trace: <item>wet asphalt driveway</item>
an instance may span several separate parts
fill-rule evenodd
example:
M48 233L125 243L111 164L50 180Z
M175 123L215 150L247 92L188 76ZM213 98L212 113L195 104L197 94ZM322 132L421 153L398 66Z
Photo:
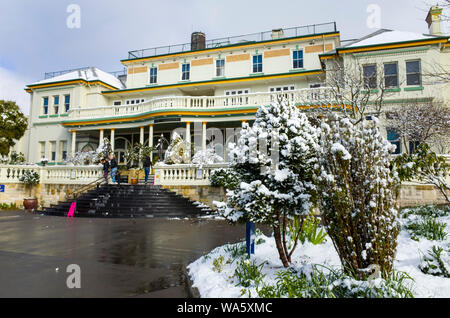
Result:
M62 217L45 216L18 211L0 212L0 297L187 297L183 272L186 265L220 245L237 242L245 237L245 226L231 226L223 221L199 219L187 220L145 219L104 219L82 218L69 219ZM69 289L65 283L70 274L65 271L70 264L78 264L81 270L81 289Z

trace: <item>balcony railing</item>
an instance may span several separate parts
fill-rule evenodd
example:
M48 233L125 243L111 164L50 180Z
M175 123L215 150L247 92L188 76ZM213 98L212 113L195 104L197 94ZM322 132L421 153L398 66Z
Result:
M258 42L272 40L274 39L272 31L265 31L267 32L262 32L237 36L214 39L206 41L205 45L205 49L223 47L238 44L253 42ZM296 27L283 29L281 38L288 38L309 35L328 33L337 31L336 22L330 22L328 23L316 24ZM181 44L157 47L139 50L129 51L128 59L134 59L153 56L185 52L192 50L191 43L184 43L186 44ZM277 33L278 39L281 33Z
M279 95L298 104L305 105L325 105L332 104L332 96L331 89L326 87L321 88L301 89L275 93L253 93L237 95L219 96L177 96L152 99L143 103L131 105L105 106L82 108L74 108L69 111L68 120L109 117L119 117L127 115L132 115L159 110L208 110L232 108L258 107L272 103Z

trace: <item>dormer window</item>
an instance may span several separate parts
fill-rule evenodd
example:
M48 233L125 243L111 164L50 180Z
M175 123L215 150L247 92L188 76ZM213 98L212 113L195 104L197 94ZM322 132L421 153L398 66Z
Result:
M303 50L294 50L293 53L293 68L296 69L302 68L304 67Z
M152 67L151 69L150 67L150 84L156 84L157 82L157 69L156 67Z
M253 73L261 73L263 71L262 56L263 55L259 54L253 56Z

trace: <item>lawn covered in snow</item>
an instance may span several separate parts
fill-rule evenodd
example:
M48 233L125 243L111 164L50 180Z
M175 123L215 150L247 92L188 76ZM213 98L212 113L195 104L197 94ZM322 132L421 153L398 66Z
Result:
M189 265L188 270L194 285L199 291L202 297L232 298L241 297L258 297L258 289L265 285L276 285L278 273L287 271L280 262L273 237L268 237L257 230L255 253L250 262L259 266L260 274L258 283L253 281L243 286L242 282L236 274L236 269L246 260L245 247L245 242L220 246ZM403 272L409 275L413 280L407 279L402 283L408 287L414 297L450 297L450 278L441 277L423 273L419 267L424 264L423 258L434 245L444 248L441 257L448 271L450 262L449 256L450 242L450 234L443 239L430 239L413 233L406 227L411 223L424 221L420 215L416 215L414 209L403 209L401 218L402 230L398 238L398 244L394 268L394 272ZM331 240L327 235L326 241L321 244L315 245L307 241L297 247L292 258L291 272L302 273L308 276L315 266L326 273L331 269L341 270L341 263ZM432 218L442 224L443 232L450 233L450 207L445 212L442 210ZM377 286L381 279L376 278L368 283ZM330 285L345 284L351 284L345 279Z

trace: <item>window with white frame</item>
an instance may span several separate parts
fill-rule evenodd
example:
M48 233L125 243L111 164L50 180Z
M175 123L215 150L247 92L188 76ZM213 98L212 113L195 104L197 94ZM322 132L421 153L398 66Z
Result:
M295 85L285 85L283 86L270 87L269 89L269 92L281 96L286 99L291 100L294 98L293 94L287 92L294 91L295 89ZM275 100L275 96L273 95L271 95L271 100L272 102Z
M216 77L224 77L225 75L225 60L223 59L219 59L217 60L216 61Z
M68 112L70 108L70 95L65 95L64 98L64 102L65 112Z
M59 147L60 157L62 161L68 160L67 159L67 141L65 140L61 141L60 142Z
M262 54L258 54L253 56L253 73L259 73L263 72L263 67Z
M388 88L394 88L399 86L398 75L398 63L396 62L391 62L389 63L385 63L384 66L384 73L385 87Z
M154 67L150 68L150 84L156 84L157 82L157 67Z
M53 96L53 112L54 114L58 114L59 112L59 102L60 98L57 94L56 96Z
M47 115L48 114L49 98L50 97L43 97L43 115Z
M126 100L126 105L133 105L143 103L146 101L143 99L128 99L130 100Z
M45 141L41 141L40 143L39 141L39 147L40 159L45 158L45 153L46 149L45 148L45 143L46 145Z
M123 103L120 101L114 101L113 104L115 106L119 106Z
M363 72L364 88L367 89L375 89L377 86L377 75L376 64L373 64L369 65L364 65L363 68Z
M293 68L295 69L304 68L304 61L303 54L303 50L294 50L293 53Z
M407 85L410 86L419 86L422 84L421 79L421 65L420 60L416 60L412 61L406 61L406 73Z
M184 63L186 64L182 64L182 79L183 81L187 80L186 81L190 79L190 63Z
M55 162L56 160L56 141L50 141L50 161Z
M247 105L249 101L248 93L251 91L248 89L240 89L238 90L233 90L225 91L225 96L228 96L225 100L225 106L232 105ZM241 96L243 95L247 95L248 96Z

